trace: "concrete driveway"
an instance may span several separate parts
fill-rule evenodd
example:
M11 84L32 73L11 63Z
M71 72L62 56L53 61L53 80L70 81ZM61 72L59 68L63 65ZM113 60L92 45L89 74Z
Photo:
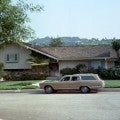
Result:
M118 92L100 92L98 93L83 94L77 93L72 93L70 94L66 93L62 94L50 94L30 93L12 93L0 94L0 119L5 120L120 120L120 103L119 105L120 99L120 93Z

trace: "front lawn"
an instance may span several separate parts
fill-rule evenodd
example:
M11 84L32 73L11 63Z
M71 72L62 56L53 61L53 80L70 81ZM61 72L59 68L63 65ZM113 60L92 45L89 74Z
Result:
M108 88L120 88L120 80L105 80L105 87Z
M11 90L26 89L35 89L39 87L33 85L31 85L37 83L41 80L34 80L32 81L8 81L0 82L0 90ZM105 80L105 87L108 88L120 88L120 80Z
M31 85L38 82L41 80L37 81L39 80L36 81L36 80L32 81L6 81L0 82L0 90L11 90L24 89L35 89L39 87L35 86Z

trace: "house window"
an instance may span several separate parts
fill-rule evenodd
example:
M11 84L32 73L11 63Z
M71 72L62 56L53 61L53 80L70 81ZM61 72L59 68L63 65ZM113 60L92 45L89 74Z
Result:
M93 67L94 69L98 69L97 68L102 66L101 63L101 61L92 61L91 63L91 67Z
M6 54L6 62L9 63L13 63L18 62L19 56L19 55L15 53L16 54Z

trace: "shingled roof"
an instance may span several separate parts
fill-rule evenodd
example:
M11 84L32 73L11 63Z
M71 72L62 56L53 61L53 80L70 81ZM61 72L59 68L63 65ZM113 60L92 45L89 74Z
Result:
M89 59L99 59L112 58L116 58L116 54L113 48L111 47L113 46L107 45L93 45L79 46L61 47L41 47L37 45L28 45L31 47L38 50L39 51L44 52L42 53L48 54L58 59L59 60L74 60Z

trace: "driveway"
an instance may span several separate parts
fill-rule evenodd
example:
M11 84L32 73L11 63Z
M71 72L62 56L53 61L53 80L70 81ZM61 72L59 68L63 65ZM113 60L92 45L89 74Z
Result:
M120 99L120 93L118 92L100 92L98 93L82 94L78 93L74 93L68 94L69 93L59 94L53 94L23 93L12 93L0 94L0 119L5 120L120 120L120 103L119 105Z

